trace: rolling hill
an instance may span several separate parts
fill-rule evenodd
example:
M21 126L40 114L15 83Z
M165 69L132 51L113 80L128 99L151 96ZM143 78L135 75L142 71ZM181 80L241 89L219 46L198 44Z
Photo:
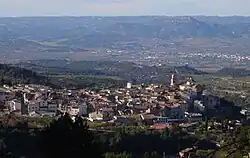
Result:
M164 66L150 66L137 64L130 62L108 61L80 61L58 60L32 60L21 64L26 68L35 71L44 75L59 76L57 75L74 76L100 76L117 77L126 82L131 81L134 83L168 83L169 78L171 73L175 73L177 72L181 74L189 75L194 74L204 74L206 73L187 66L183 66L173 67L162 65Z

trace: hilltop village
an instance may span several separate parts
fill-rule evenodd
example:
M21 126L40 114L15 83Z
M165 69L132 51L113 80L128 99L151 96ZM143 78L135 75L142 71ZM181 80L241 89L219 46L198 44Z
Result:
M166 125L174 122L194 125L196 123L202 121L210 112L213 117L217 114L222 117L220 113L223 110L224 117L237 116L234 114L239 114L240 117L241 108L233 105L223 99L211 94L201 85L195 83L191 77L178 77L173 74L170 81L170 85L158 85L154 84L148 85L133 85L127 82L127 86L123 88L111 89L104 89L97 92L85 89L78 90L60 89L53 89L49 87L38 85L17 85L10 87L5 85L1 88L0 97L1 116L5 115L9 113L14 113L18 116L35 117L55 117L60 114L69 113L73 120L75 116L81 116L92 122L107 122L124 123L143 122L157 129L166 128Z

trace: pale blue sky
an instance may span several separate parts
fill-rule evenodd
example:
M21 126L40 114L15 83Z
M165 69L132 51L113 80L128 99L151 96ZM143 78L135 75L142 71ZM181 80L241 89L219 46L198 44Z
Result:
M61 15L84 16L95 16L99 15L104 16L145 15L170 15L168 16L177 15L219 15L223 16L238 15L250 15L250 0L0 0L0 16L50 16L48 15L57 16Z

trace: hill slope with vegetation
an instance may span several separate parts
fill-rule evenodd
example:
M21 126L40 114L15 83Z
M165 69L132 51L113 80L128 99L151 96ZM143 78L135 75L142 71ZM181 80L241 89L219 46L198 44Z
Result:
M224 68L219 70L214 74L220 76L224 76L239 77L243 77L250 76L250 70L245 69L241 68Z
M130 62L108 61L80 61L58 60L37 60L35 61L30 61L21 64L26 68L38 72L44 75L54 76L71 77L84 77L112 79L128 82L131 82L135 84L142 83L168 83L168 79L171 73L177 73L189 75L192 74L206 74L203 72L187 66L174 67L168 66L153 66L141 65Z
M47 82L47 78L41 75L40 75L33 71L27 69L16 67L10 65L4 64L0 64L0 74L1 84L8 84L10 85L20 83L27 83L40 84L44 84Z

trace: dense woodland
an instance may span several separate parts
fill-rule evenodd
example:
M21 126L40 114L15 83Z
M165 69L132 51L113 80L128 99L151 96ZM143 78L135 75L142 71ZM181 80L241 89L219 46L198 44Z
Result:
M195 152L198 157L211 157L218 149L223 155L234 154L243 154L249 149L249 135L250 129L248 126L235 128L237 129L233 131L222 132L225 126L206 134L203 132L203 126L197 129L196 136L190 135L182 130L179 126L175 125L171 128L161 132L157 131L153 131L142 125L120 126L116 126L113 131L90 131L87 122L81 118L77 118L74 122L67 114L49 122L51 123L45 125L48 120L44 119L42 129L37 126L38 121L33 121L23 118L19 118L14 115L10 115L1 119L2 122L0 128L1 139L0 144L0 158L18 158L22 156L29 158L51 158L57 157L66 158L70 157L79 158L85 157L108 158L133 158L161 158L165 155L177 155L179 151L186 148L195 146L197 147ZM221 149L216 148L215 145L209 140L218 140L222 138L225 142Z

